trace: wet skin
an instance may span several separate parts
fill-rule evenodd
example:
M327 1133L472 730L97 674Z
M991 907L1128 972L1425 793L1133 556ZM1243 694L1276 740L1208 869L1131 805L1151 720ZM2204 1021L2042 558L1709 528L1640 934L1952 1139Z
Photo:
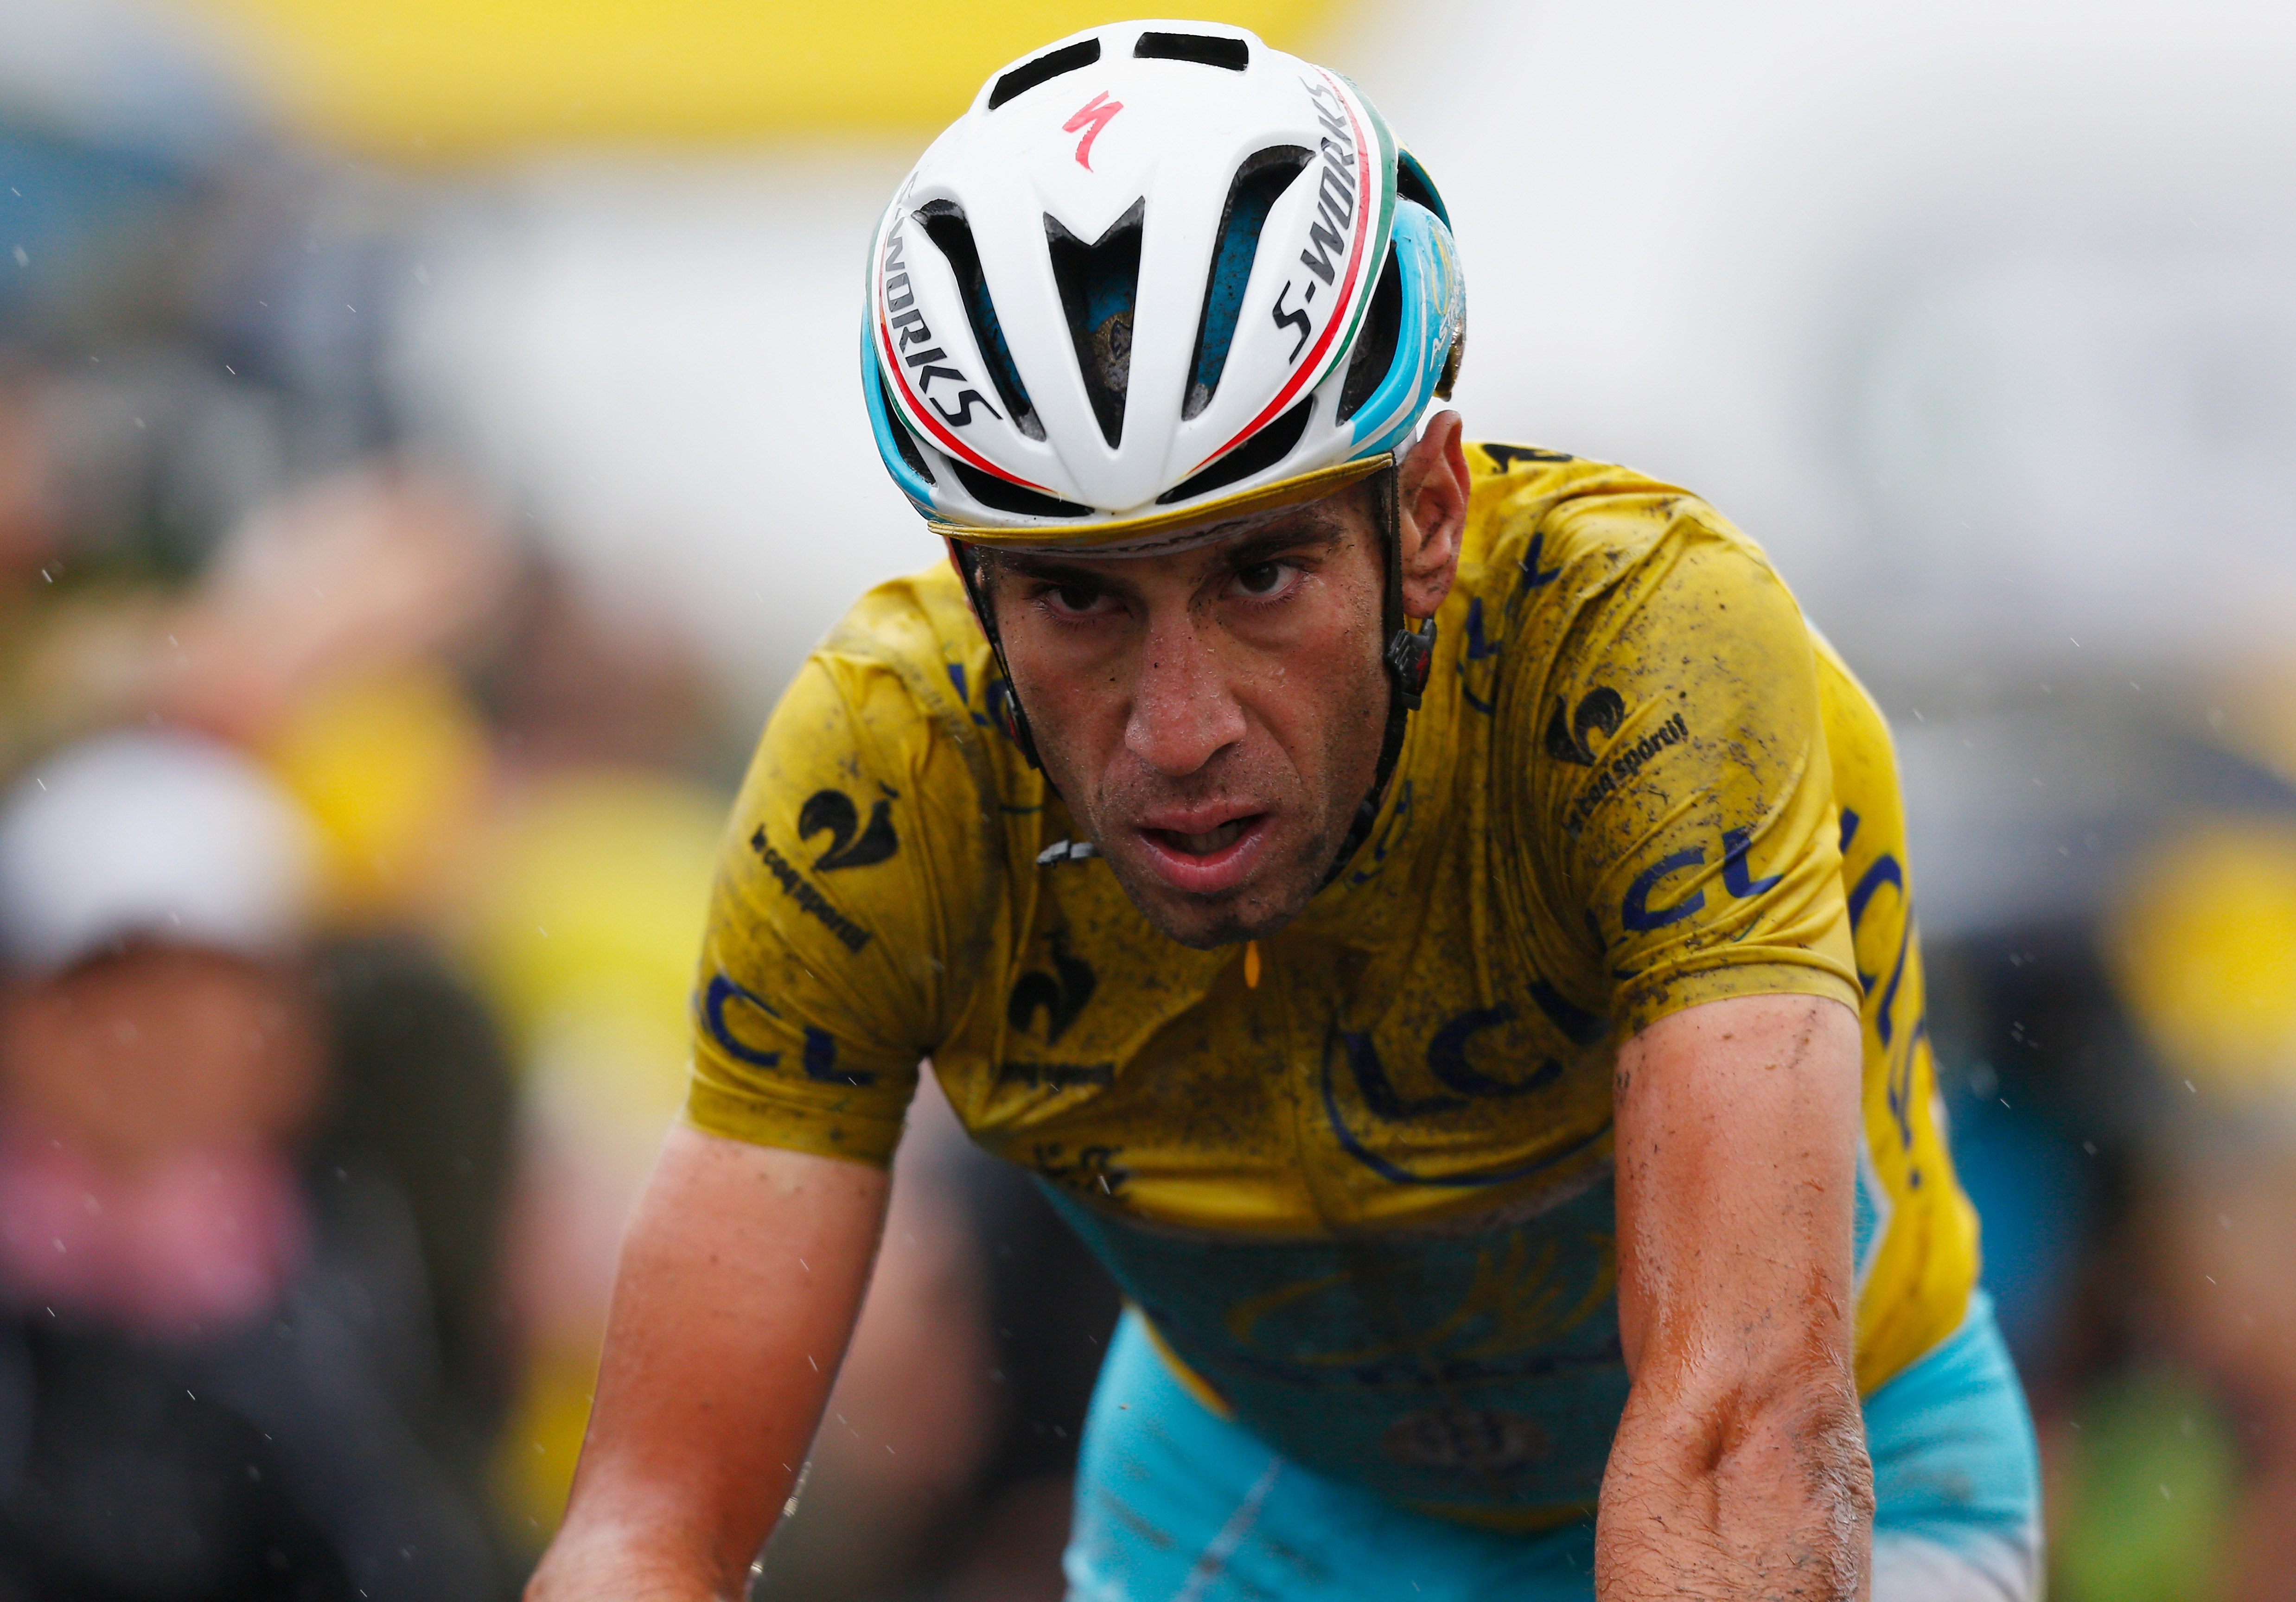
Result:
M996 553L983 571L1011 672L1048 775L1136 904L1169 937L1197 949L1269 935L1300 912L1324 878L1375 775L1390 687L1381 657L1383 553L1372 491L1363 486L1220 528L1212 542L1177 552L1128 558ZM1405 613L1417 619L1433 615L1455 574L1468 482L1456 413L1437 417L1399 469Z

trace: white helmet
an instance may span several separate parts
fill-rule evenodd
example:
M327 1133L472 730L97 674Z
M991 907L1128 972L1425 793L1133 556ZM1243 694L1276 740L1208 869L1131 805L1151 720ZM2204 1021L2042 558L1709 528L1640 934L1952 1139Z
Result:
M865 390L882 460L937 532L968 544L1144 551L1171 544L1175 528L1314 498L1388 466L1436 397L1447 396L1463 344L1464 288L1447 217L1433 185L1349 79L1271 48L1248 31L1216 24L1150 21L1111 25L1077 35L990 78L967 112L932 143L886 210L872 248L863 356Z

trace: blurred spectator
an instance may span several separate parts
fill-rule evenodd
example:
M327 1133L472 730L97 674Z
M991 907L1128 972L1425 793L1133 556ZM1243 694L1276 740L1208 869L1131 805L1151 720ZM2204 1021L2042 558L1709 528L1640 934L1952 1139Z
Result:
M531 554L504 611L497 645L480 677L506 763L518 773L542 773L578 769L666 772L709 780L731 795L755 731L734 725L728 716L726 687L713 677L687 632L660 609L598 594L562 564L537 552Z
M2226 1420L2240 1470L2215 1554L2227 1602L2285 1596L2296 1565L2296 821L2271 817L2204 821L2163 841L2138 872L2112 940L2123 986L2164 1070L2164 1108L2145 1166L2137 1232L2148 1322L2166 1354L2204 1381Z
M509 574L504 545L490 520L450 482L414 469L377 464L324 480L266 508L232 531L209 563L179 592L128 570L122 579L58 584L62 560L12 574L20 632L0 686L0 765L87 728L147 715L242 740L266 739L314 694L382 679L467 636L494 613ZM0 413L0 455L12 447L29 458L19 470L38 481L41 445L27 421L6 447L8 417ZM36 489L24 496L31 508L43 504Z
M62 753L20 781L0 810L0 1587L25 1598L484 1598L495 1585L480 1520L420 1439L420 1422L438 1409L439 1369L422 1260L403 1197L378 1177L340 1166L316 1186L297 1171L304 1137L330 1092L325 1017L304 956L315 850L310 824L283 793L242 756L188 733L110 734Z
M510 1240L510 1299L525 1362L520 1392L504 1442L499 1481L514 1530L538 1550L561 1513L585 1426L623 1222L684 1091L685 994L723 814L723 798L685 781L641 770L572 769L531 775L504 804L474 860L460 916L464 958L509 1033L519 1065L519 1181Z
M1054 1602L1067 1593L1060 1562L1068 1533L1077 1439L1119 1304L1114 1285L1042 1197L1035 1180L970 1144L929 1072L922 1081L896 1164L893 1201L870 1291L792 1513L776 1529L751 1595L761 1602L848 1602L931 1595L955 1602Z
M314 981L331 1024L333 1094L312 1135L306 1167L325 1186L384 1193L404 1206L428 1295L439 1381L412 1420L428 1448L472 1504L491 1504L491 1478L504 1420L516 1386L520 1356L506 1277L506 1222L514 1181L516 1091L495 1018L417 936L398 933L324 942L313 955Z

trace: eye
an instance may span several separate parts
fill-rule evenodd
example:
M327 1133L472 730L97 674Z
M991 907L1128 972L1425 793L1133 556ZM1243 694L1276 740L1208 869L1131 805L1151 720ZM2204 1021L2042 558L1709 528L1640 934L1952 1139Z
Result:
M1238 569L1234 576L1235 585L1242 593L1258 598L1267 598L1279 593L1293 575L1294 568L1288 562L1271 560L1252 563Z
M1080 584L1047 584L1037 595L1055 614L1069 617L1079 617L1092 614L1104 607L1105 598L1097 591Z

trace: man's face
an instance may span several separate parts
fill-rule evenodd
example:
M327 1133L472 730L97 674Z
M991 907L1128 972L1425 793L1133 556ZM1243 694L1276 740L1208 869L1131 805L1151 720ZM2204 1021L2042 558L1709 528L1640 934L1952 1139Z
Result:
M1271 934L1302 911L1325 876L1374 777L1390 697L1381 642L1383 552L1365 492L1357 488L1244 523L1216 542L1176 553L1140 558L994 555L984 574L1009 665L1047 773L1135 903L1169 937L1197 949Z
M0 985L0 1113L36 1134L61 1137L114 1166L133 1169L179 1150L260 1147L284 1139L301 1124L315 1106L324 1080L324 1050L308 999L289 969L211 952L168 945L138 945L41 980Z

